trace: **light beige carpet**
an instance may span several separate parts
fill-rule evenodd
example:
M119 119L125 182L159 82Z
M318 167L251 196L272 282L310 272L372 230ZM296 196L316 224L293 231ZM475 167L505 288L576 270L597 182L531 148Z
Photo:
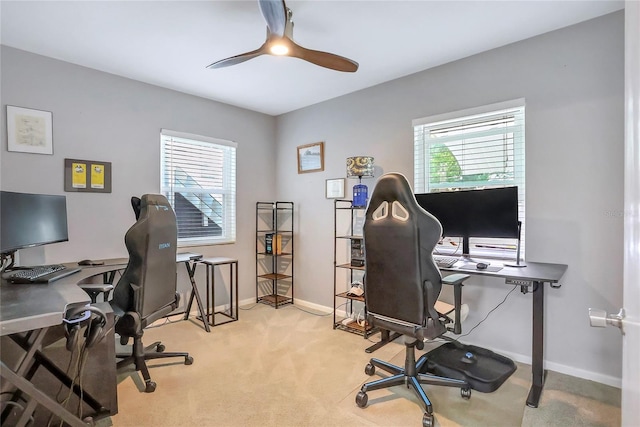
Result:
M151 362L151 376L158 386L154 393L144 393L142 382L138 373L124 373L120 375L118 389L119 413L111 419L113 426L361 426L421 426L423 409L410 390L401 387L369 392L369 405L362 410L355 403L355 396L361 385L384 374L366 375L363 369L371 356L402 365L404 358L403 340L389 344L370 355L363 351L373 343L359 336L331 329L332 316L314 316L289 305L276 309L258 304L252 310L241 310L239 321L213 328L208 334L197 320L179 321L147 330L144 339L147 344L159 338L166 346L166 351L189 351L194 358L194 365L186 366L180 358ZM426 386L426 391L433 403L437 426L520 426L523 422L526 395L530 384L530 366L518 364L518 369L500 389L493 393L472 392L471 400L463 400L458 389ZM528 426L539 425L533 409ZM380 335L374 335L370 340L377 341Z

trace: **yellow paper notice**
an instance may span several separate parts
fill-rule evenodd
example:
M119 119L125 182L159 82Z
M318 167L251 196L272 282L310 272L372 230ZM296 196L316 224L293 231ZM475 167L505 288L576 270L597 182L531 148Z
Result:
M86 188L86 164L82 163L72 163L72 188Z
M104 184L105 166L102 164L91 164L91 188L96 189L104 189Z

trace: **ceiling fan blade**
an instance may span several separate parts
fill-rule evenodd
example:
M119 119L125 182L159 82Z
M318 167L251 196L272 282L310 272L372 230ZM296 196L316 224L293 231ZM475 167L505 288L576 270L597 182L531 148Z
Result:
M331 69L344 72L353 72L357 71L359 64L353 60L337 55L326 52L308 49L298 45L290 39L292 45L288 56L299 58L320 66Z
M267 24L269 34L276 35L280 37L284 36L286 23L286 6L284 0L259 0L259 5L263 16Z
M266 53L265 43L259 49L234 56L214 62L205 68L214 69L226 67L238 64L249 60Z

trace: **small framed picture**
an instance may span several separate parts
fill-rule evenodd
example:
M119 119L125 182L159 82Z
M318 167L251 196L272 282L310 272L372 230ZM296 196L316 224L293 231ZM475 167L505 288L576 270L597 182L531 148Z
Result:
M326 184L325 197L329 199L339 199L344 198L345 194L345 178L338 178L336 179L327 179Z
M64 190L67 192L86 192L111 193L112 171L111 162L74 159L64 159Z
M7 121L8 151L52 155L53 151L52 122L52 112L24 108L12 106L7 106Z
M324 170L324 142L318 142L316 143L308 144L297 147L297 153L298 173L316 172Z

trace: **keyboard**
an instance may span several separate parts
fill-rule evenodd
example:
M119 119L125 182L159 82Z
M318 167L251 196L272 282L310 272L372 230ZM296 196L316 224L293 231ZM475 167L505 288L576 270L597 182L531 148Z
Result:
M15 271L9 274L6 278L10 283L20 283L24 284L35 283L49 283L72 274L80 270L80 268L72 268L68 269L62 265L48 265L44 266L39 266Z
M438 267L447 268L452 267L459 259L458 257L454 257L440 256L434 255L433 258L435 262Z

